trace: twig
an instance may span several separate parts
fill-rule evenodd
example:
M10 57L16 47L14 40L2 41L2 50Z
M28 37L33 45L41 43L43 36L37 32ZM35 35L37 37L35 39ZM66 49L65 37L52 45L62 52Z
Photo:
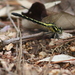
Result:
M11 43L18 43L20 39L20 37L16 37L18 38L13 38L8 40L4 40L2 44L5 45ZM24 36L23 35L22 40L25 39L33 38L33 39L37 37L39 37L45 34L42 32L39 33L26 36ZM27 41L26 39L25 41Z
M64 30L64 32L71 33L75 33L75 29L73 30Z
M8 17L13 25L17 32L19 33L20 31L16 26L14 22L10 16L9 11L9 6L8 2L6 2L7 6L7 13Z
M0 23L0 27L3 26L7 25L1 22Z
M22 37L20 32L20 41L19 39L20 43L19 46L20 44L19 56L18 54L19 58L19 62L18 60L19 64L19 66L18 66L20 71L19 75L22 75L22 68L21 64L22 66L21 61L23 60L22 57L23 53L22 55Z

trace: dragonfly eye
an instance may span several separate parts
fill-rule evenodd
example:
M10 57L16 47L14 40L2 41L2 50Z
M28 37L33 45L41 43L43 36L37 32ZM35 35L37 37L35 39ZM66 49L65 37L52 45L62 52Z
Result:
M55 26L55 27L52 28L56 31L54 32L58 32L60 35L62 33L62 29Z
M60 28L62 27L58 28L58 33L61 34L62 32L62 28Z

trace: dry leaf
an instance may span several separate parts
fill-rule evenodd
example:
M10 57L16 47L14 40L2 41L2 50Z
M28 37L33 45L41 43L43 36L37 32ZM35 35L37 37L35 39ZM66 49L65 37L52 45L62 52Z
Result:
M53 2L49 2L44 4L46 8L47 9L52 7L56 5L61 3L61 1L55 1Z
M66 39L72 37L73 35L69 33L62 32L62 34L58 34L59 36L59 38L64 39Z
M5 50L8 50L6 51L11 50L12 47L13 49L13 44L11 42L9 45L5 46Z
M8 65L9 64L2 59L0 59L0 61L4 69L9 72Z
M75 0L61 0L61 2L60 6L64 12L66 12L72 15L75 15Z
M61 0L61 3L60 4L48 9L49 11L58 12L56 13L63 11L72 15L75 15L75 0Z
M60 71L61 72L59 69L55 69L51 71L50 70L49 75L60 75Z
M16 32L10 32L7 36L11 38L15 38L16 36Z
M23 6L24 6L29 9L31 7L32 3L27 0L17 0L17 2Z
M74 75L75 73L75 69L74 69L71 71L72 75Z
M39 57L42 58L46 57L47 55L47 53L42 51L42 52L39 53Z
M51 39L51 42L48 44L52 46L53 45L55 45L55 42L59 40L57 39Z
M14 65L13 63L10 64L2 59L0 59L0 61L4 69L9 72L12 68Z
M6 25L8 26L4 26L0 31L1 32L5 32L9 30L11 28L10 25Z
M71 47L70 48L71 51L75 51L75 46L73 46Z
M0 17L6 16L7 14L7 7L3 7L5 8L0 9ZM9 7L9 11L10 11L14 9L14 7Z
M2 40L6 40L10 38L9 37L5 35L0 35L0 39Z
M61 13L51 13L51 15L49 15L42 20L44 22L49 23L53 23L57 26L62 28L63 29L75 29L75 16L73 16L69 14L64 12L59 12Z
M52 58L51 62L56 63L67 62L71 62L72 64L73 60L75 60L75 57L69 56L70 55L61 54L60 55L56 55ZM50 61L50 57L47 57L38 61L37 62L37 63L45 61L49 62Z

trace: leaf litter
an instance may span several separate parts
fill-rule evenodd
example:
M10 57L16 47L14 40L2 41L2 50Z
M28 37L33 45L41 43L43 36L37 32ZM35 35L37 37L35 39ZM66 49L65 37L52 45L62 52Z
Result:
M26 32L26 33L22 31L22 33L18 35L22 35L21 34L25 36L22 41L22 37L24 36L19 36L20 38L17 37L19 39L12 42L12 41L9 43L2 43L5 41L12 39L12 38L15 39L16 37L18 34L16 31L15 29L14 31L13 24L11 27L11 22L8 20L10 24L9 23L10 27L7 28L7 27L2 28L0 34L0 41L1 39L0 44L0 75L9 75L7 74L11 75L15 74L16 75L61 75L59 74L64 75L62 74L69 75L74 75L75 73L75 36L72 36L65 39L58 39L50 38L46 35L38 35L38 38L35 34L38 34L32 32L33 35L32 36L34 37L30 37L31 36L31 32ZM3 23L6 25L8 24ZM58 56L57 57L57 58L54 57ZM54 60L53 62L51 61ZM28 1L30 0L26 0ZM33 36L34 34L35 36ZM27 35L28 37L26 37ZM46 59L47 57L47 61Z

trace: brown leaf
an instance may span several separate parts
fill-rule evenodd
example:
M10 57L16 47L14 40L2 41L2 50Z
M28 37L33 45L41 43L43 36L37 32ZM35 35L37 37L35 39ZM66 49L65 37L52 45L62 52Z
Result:
M13 49L13 44L11 42L9 45L5 46L5 50L11 50L12 47Z
M69 14L64 12L59 12L61 13L50 13L52 14L48 16L43 19L42 21L48 23L53 23L57 25L55 26L61 27L63 29L75 29L75 16L73 16Z

